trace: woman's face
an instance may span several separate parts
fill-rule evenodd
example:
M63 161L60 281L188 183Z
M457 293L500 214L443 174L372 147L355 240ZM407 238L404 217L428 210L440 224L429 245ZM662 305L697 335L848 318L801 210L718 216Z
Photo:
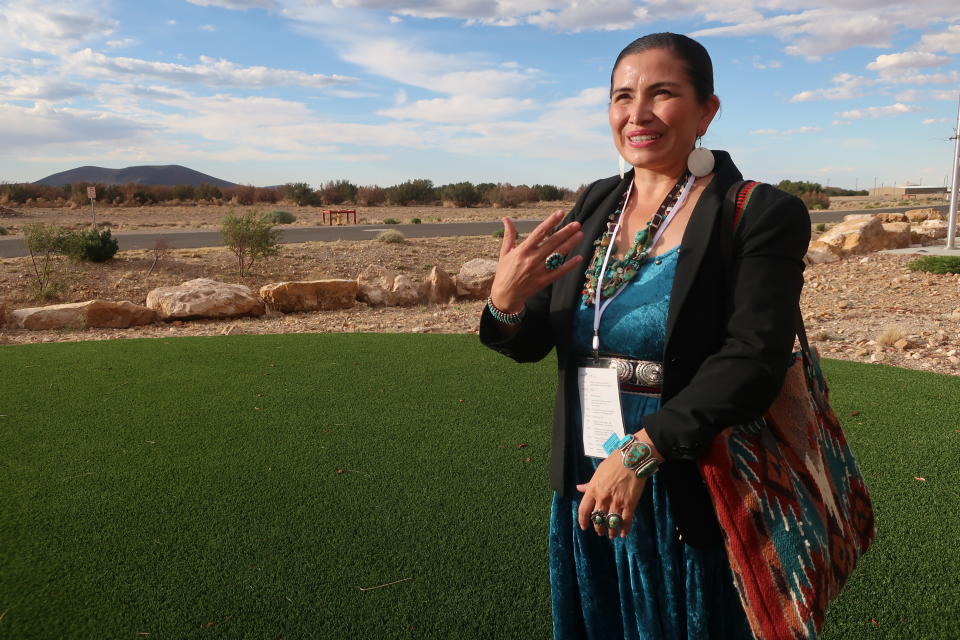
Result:
M633 166L672 175L680 175L697 136L705 133L719 107L719 101L714 95L704 104L700 103L682 61L669 51L662 49L653 49L624 57L614 71L609 116L614 142L621 156Z

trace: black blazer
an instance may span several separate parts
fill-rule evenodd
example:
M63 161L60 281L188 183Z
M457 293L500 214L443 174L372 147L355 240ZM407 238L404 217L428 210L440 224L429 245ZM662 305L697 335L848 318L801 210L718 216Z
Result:
M700 196L683 236L669 306L663 357L662 409L645 417L642 425L666 460L658 472L667 484L676 524L685 542L695 546L713 545L721 538L713 508L695 462L713 438L724 428L756 419L770 406L781 386L793 351L795 317L803 281L804 257L810 236L810 218L802 201L766 184L756 188L735 234L721 215L722 204L730 185L743 178L726 152L714 151L717 175ZM485 308L481 319L480 340L487 346L520 362L540 361L556 346L558 361L558 380L553 425L550 473L552 488L564 496L577 492L567 471L571 456L581 454L580 444L568 438L566 392L577 371L569 349L573 314L579 304L586 266L592 256L593 242L603 232L608 215L614 210L633 176L632 171L623 178L613 177L595 182L586 189L563 223L580 220L585 239L569 254L584 256L583 265L527 300L524 320L515 335L505 340L496 321ZM628 432L639 430L641 425L627 425Z

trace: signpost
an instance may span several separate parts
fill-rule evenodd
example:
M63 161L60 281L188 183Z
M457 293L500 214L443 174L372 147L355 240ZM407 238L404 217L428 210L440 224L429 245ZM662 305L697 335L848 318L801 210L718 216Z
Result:
M952 190L949 210L947 236L945 249L955 249L955 238L957 227L958 195L959 188L958 183L960 180L960 100L958 100L958 114L957 129L954 139L956 140L955 149L955 154L953 160L953 169Z
M93 225L95 229L96 227L95 201L96 199L96 188L93 186L87 186L87 196L91 202L91 208L93 216Z

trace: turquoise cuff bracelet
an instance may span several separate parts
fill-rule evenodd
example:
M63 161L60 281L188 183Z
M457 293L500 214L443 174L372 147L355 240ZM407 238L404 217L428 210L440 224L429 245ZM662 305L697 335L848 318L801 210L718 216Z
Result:
M635 472L637 478L645 478L651 475L658 469L660 462L653 456L652 449L646 444L637 440L632 435L629 441L623 444L619 449L621 453L623 466Z
M510 314L505 313L497 308L492 301L492 297L488 297L487 303L487 307L493 317L499 322L506 325L515 325L521 322L526 310L525 307L518 312Z

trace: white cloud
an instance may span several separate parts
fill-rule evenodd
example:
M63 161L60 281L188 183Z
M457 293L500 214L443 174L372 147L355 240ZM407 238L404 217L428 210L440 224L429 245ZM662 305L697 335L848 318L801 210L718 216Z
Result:
M477 98L469 96L460 95L449 98L442 98L427 100L418 100L402 106L377 111L377 115L404 120L420 120L432 122L459 123L469 123L502 120L507 115L531 109L536 105L532 99L499 98Z
M920 43L920 48L927 51L942 51L953 54L960 54L960 24L956 24L949 27L947 31L933 34L927 34L922 37Z
M192 4L207 7L217 7L236 10L259 9L272 9L278 7L276 0L186 0Z
M934 90L930 91L930 98L937 100L957 101L960 96L960 92L956 89L949 90Z
M758 129L751 132L752 134L761 135L792 135L814 133L819 133L824 130L820 127L802 126L798 128L782 130L774 129Z
M581 0L568 3L566 7L558 10L545 10L527 17L527 23L546 28L564 31L601 30L610 31L631 29L646 18L646 9L638 7L630 0Z
M833 75L832 82L838 86L827 88L803 91L793 96L789 101L794 102L802 102L816 100L831 100L850 99L863 97L864 93L858 89L874 82L863 77L847 73Z
M782 63L777 60L771 60L764 62L755 57L752 62L752 66L757 69L778 69L782 67Z
M391 15L388 19L390 23L395 24L397 24L403 22L403 19L398 16L394 15Z
M4 142L5 150L28 150L51 145L64 145L97 143L107 140L122 140L136 135L146 129L141 123L106 113L53 107L40 102L29 108L0 103L0 137Z
M899 102L917 102L920 98L920 92L915 89L910 89L908 90L902 91L895 95L895 99Z
M951 58L947 56L940 56L930 53L918 51L908 51L899 53L880 55L872 62L867 65L867 69L878 71L889 69L900 68L911 69L942 66L950 62Z
M61 0L55 4L42 0L9 0L0 12L0 50L18 48L47 53L62 54L78 46L86 40L96 39L110 35L118 26L118 21L105 17L105 2L94 0Z
M124 38L122 39L112 40L108 40L106 43L107 46L113 48L124 48L132 46L138 44L138 40L131 38Z
M918 85L937 84L954 84L960 82L960 74L956 71L951 71L932 74L924 74L911 69L892 68L883 70L878 73L878 81L894 84L914 84Z
M267 68L262 66L244 67L223 59L217 60L206 57L200 57L200 64L191 66L165 62L158 62L126 57L111 57L95 52L88 48L64 57L64 73L72 73L84 76L114 78L126 76L152 78L173 82L201 83L210 86L260 87L273 86L299 86L320 88L354 83L356 79L337 75L308 74L300 71Z
M922 122L923 125L938 124L947 122L947 118L940 117L942 118L932 118L924 119Z
M862 109L855 109L836 114L841 118L852 120L866 118L874 118L920 111L924 110L920 107L915 105L907 105L900 103L881 107L869 107Z
M166 19L166 24L170 26L175 26L177 23L178 22L174 19L168 19L167 21Z
M92 95L93 91L89 87L54 77L34 76L8 76L0 78L0 97L13 100L34 100L58 102L84 96Z
M198 27L202 30L210 32L215 32L217 31L217 27L213 25L209 24L205 24Z

